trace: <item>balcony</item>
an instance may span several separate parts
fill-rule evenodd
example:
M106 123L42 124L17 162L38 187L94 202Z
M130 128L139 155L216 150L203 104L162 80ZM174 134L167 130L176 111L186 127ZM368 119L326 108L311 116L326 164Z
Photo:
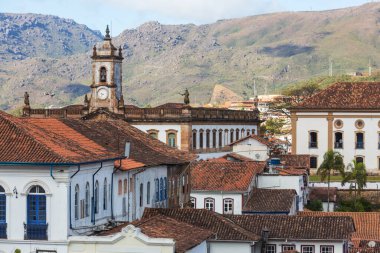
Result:
M0 223L0 239L7 239L7 223Z
M316 142L309 142L309 148L318 148L318 143Z
M335 142L334 144L334 148L337 149L343 149L343 143L341 142Z
M356 145L356 149L364 149L364 142L357 142Z
M25 240L48 240L47 232L48 224L25 224L24 222L24 236Z

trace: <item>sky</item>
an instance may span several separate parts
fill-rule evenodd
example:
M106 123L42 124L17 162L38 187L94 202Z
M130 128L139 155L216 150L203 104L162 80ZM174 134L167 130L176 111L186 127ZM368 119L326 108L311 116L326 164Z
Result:
M236 18L260 14L284 11L314 11L341 8L360 5L369 2L376 2L367 0L0 0L0 12L11 13L32 13L56 15L63 18L69 18L74 20L78 23L86 25L92 29L99 30L103 33L106 25L110 23L113 37L117 35L126 29L135 28L144 23L150 21L157 21L163 24L186 24L191 23L199 25L200 24L212 23L218 20L223 19Z

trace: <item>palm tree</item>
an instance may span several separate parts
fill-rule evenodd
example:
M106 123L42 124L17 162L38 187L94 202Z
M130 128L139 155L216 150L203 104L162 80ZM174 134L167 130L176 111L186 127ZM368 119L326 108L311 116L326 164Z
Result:
M344 164L342 155L338 152L336 152L332 150L328 150L324 155L324 159L317 171L317 174L321 176L321 180L324 181L327 177L328 185L328 199L327 197L328 203L327 210L329 213L330 201L330 181L331 171L337 171L342 175L344 174L344 170L345 166Z
M365 166L365 164L361 162L357 162L356 160L353 160L347 167L348 172L345 173L342 182L342 186L343 186L348 182L354 183L355 195L355 200L356 202L356 197L357 193L360 197L362 189L366 186L367 178L367 174Z

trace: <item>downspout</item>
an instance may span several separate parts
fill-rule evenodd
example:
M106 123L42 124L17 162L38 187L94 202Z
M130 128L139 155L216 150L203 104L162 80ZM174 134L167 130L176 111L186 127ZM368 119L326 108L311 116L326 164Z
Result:
M54 181L55 179L55 177L53 175L53 164L51 164L50 167L50 176L51 176Z
M70 225L70 229L72 229L72 212L71 207L72 209L71 198L71 188L72 190L71 183L72 183L71 180L80 170L80 165L78 165L78 170L70 177L69 190L69 213Z
M122 160L120 158L120 163L119 167L115 167L114 171L112 172L111 179L111 218L113 221L114 217L114 212L113 203L113 199L114 193L113 195L114 181L114 173L118 171L119 170L120 170L122 164Z
M95 190L94 192L94 179L96 174L101 170L103 166L103 162L101 162L101 164L97 171L92 175L92 212L93 216L92 223L95 224L95 209L94 202L95 204L94 194ZM99 190L98 188L98 192L99 194ZM98 202L97 204L99 204Z

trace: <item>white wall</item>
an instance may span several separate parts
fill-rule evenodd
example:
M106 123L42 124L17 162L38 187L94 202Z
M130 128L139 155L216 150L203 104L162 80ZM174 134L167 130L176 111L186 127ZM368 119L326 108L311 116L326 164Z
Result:
M378 166L378 157L380 157L380 151L378 147L380 129L378 124L380 119L380 113L357 113L335 112L333 114L333 146L335 141L334 132L338 131L343 132L343 149L334 149L343 155L345 164L347 165L357 156L364 156L364 162L368 171L379 172ZM309 154L318 157L318 166L323 162L323 154L328 150L328 123L326 119L327 113L296 113L299 117L297 121L297 154ZM309 148L309 137L308 133L310 130L314 130L318 131L318 148ZM364 149L355 149L355 132L360 131L364 132L364 141L365 145ZM355 122L359 119L363 120L365 125L362 129L356 129ZM338 119L343 121L343 127L339 129L336 128L334 122ZM302 118L306 115L309 116L322 115L322 117L316 118Z
M234 193L208 192L192 191L190 195L192 197L196 198L196 208L199 209L203 209L205 208L204 204L204 200L207 198L214 198L215 200L215 212L223 214L223 199L230 198L234 200L234 206L233 210L234 214L241 214L242 212L242 194L244 193Z
M207 241L205 241L200 244L196 246L191 249L187 250L186 253L207 253Z
M329 212L334 212L335 206L335 202L330 202L330 204L328 205L328 203L326 202L322 202L323 211L326 212L327 212L328 208L328 206L329 206Z
M267 145L263 144L256 140L251 138L250 138L233 145L233 152L258 161L266 161L269 157L268 152L269 154L269 150Z
M298 252L302 252L301 249L301 245L306 246L313 245L315 250L314 253L321 253L320 248L320 246L324 245L327 246L334 246L334 253L343 253L343 248L344 242L339 240L333 241L327 240L323 241L319 240L309 240L311 241L303 240L293 240L289 239L285 241L286 240L273 240L269 239L267 244L276 245L276 253L281 253L282 251L282 245L295 245L297 253Z
M158 130L158 139L162 142L166 143L167 137L167 130L173 130L177 131L177 136L176 145L180 150L181 148L181 125L179 124L131 124L135 127L139 129L144 132L146 132L150 130Z
M210 253L232 253L230 252L237 253L251 253L251 247L252 243L246 242L232 242L212 241L214 242L210 242Z

